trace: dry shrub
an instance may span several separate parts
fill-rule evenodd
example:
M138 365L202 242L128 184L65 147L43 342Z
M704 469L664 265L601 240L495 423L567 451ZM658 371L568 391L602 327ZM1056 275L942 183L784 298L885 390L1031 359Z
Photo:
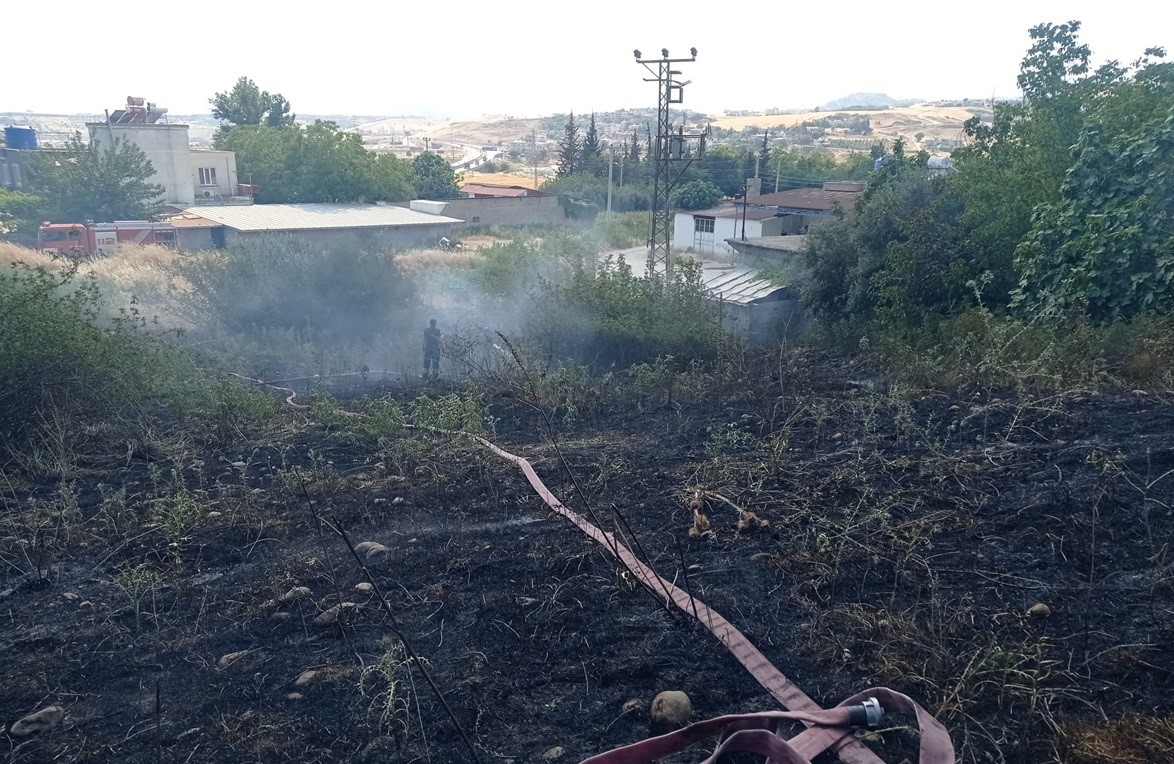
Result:
M410 278L418 278L442 269L466 270L471 269L481 262L484 258L474 251L467 250L451 251L436 249L422 249L409 251L395 256L395 263L403 275Z
M705 492L700 489L693 489L686 498L685 504L693 513L692 525L689 531L690 538L697 538L710 533L710 522L704 511L706 507Z
M1114 762L1118 764L1146 764L1160 760L1174 750L1174 715L1160 718L1129 712L1121 718L1094 723L1086 722L1064 722L1060 724L1062 745L1065 755L1064 760L1079 764L1090 764L1102 762Z
M752 511L743 510L739 509L739 519L737 525L738 532L764 530L769 529L770 525L769 521L761 519Z

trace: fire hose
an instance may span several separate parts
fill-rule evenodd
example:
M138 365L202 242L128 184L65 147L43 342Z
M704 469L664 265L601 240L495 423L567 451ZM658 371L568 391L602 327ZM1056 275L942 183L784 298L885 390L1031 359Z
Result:
M472 436L477 443L520 468L535 493L555 512L572 523L625 566L640 583L655 594L664 594L674 606L704 625L759 684L788 711L724 716L693 724L676 731L594 756L581 764L642 764L685 748L714 735L720 735L717 749L701 764L713 764L724 752L745 751L766 755L768 764L808 764L816 755L831 749L845 764L884 764L876 755L851 734L857 727L877 727L884 711L913 713L921 730L920 764L954 764L953 745L945 728L923 708L908 697L887 688L874 688L852 696L836 707L825 710L783 675L739 630L717 612L661 576L619 540L561 502L542 481L526 458L508 452L482 436ZM786 740L774 731L781 722L794 721L808 725L808 729ZM303 410L310 407L295 403L296 391L238 375L233 376L287 392L286 403Z

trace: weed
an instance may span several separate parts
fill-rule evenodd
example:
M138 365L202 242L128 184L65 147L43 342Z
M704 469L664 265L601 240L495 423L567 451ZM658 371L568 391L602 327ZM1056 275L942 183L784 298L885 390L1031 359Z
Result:
M134 613L136 631L140 631L141 619L145 611L143 606L149 597L150 603L150 612L156 615L156 596L164 581L163 575L147 563L136 565L125 564L119 568L113 580L115 585L122 591L129 601Z
M408 731L409 696L408 689L404 684L404 673L410 669L408 659L400 642L392 637L384 637L380 643L382 651L374 662L364 667L360 675L359 688L362 695L370 701L369 710L381 732L391 732L401 739L406 738Z

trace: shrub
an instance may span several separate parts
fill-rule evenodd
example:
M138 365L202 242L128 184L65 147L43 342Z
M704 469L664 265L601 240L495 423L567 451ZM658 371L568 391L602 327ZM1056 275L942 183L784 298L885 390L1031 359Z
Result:
M0 448L15 454L31 444L55 441L59 448L79 445L83 438L100 430L117 430L163 403L179 409L187 406L199 384L197 372L184 355L160 336L146 330L147 323L132 304L111 321L102 321L103 301L94 278L76 278L75 268L53 273L48 268L11 264L0 276L0 389Z
M255 335L263 331L296 330L317 341L370 340L393 329L401 311L411 305L413 295L409 283L400 277L392 253L322 249L290 237L275 236L230 247L225 253L203 254L193 259L183 271L193 285L200 309L207 309L224 329L240 335Z

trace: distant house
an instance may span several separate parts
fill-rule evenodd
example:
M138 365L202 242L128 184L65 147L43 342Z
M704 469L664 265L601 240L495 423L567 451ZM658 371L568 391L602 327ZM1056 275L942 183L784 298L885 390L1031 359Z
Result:
M252 202L250 189L239 185L234 151L191 150L189 138L189 125L161 122L168 111L138 98L127 98L127 107L110 113L105 121L85 123L91 142L97 141L107 150L117 141L131 143L139 147L150 161L155 171L151 181L163 186L162 202L180 208L197 204L248 204Z
M546 197L552 194L524 186L475 182L471 182L460 187L460 192L464 198L509 198L532 197Z
M782 223L773 210L738 204L724 204L712 209L697 211L682 211L675 214L673 244L674 249L701 254L730 254L732 250L725 240L735 238L754 238L781 234Z
M714 209L692 212L683 211L676 214L673 245L675 249L703 254L732 253L732 241L800 234L806 233L809 227L833 218L837 213L854 211L856 201L864 189L864 184L853 182L825 182L822 187L801 188L764 195L757 192L761 179L751 179L747 192L748 202L727 203Z
M323 248L344 247L355 249L384 249L435 246L443 236L452 236L455 227L463 222L459 219L387 205L363 204L260 204L244 206L194 206L186 209L170 221L178 229L180 249L187 250L221 248L239 241L246 241L274 234L289 235Z
M759 207L772 210L783 221L778 234L793 234L806 233L809 227L834 218L838 211L848 213L854 211L856 202L864 190L864 184L857 182L824 182L822 187L806 187L762 195L748 194L751 208Z

